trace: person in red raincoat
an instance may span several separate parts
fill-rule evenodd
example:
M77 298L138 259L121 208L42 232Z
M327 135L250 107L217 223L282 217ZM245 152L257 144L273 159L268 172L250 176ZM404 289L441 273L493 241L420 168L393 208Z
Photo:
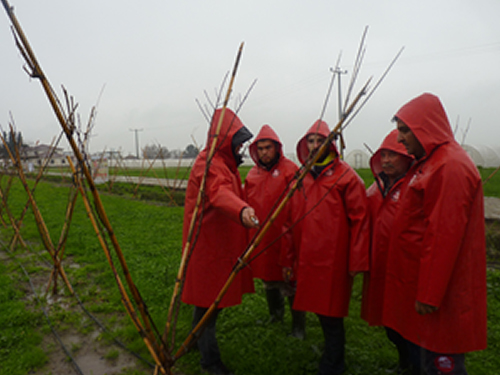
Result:
M263 125L257 136L249 147L249 152L255 164L249 172L245 181L245 192L246 200L255 210L258 217L265 218L272 212L274 207L285 195L298 169L297 165L283 155L280 139L269 125ZM258 256L251 262L250 266L254 277L263 280L269 310L272 322L283 321L284 315L284 296L287 297L292 307L295 290L294 282L284 282L283 269L281 257L288 252L288 247L293 246L290 224L291 205L287 204L270 228L255 251ZM300 339L305 338L305 312L292 310L292 335Z
M425 93L404 105L395 115L398 132L398 139L415 158L416 162L408 172L408 185L395 218L391 235L387 266L387 274L382 323L400 333L410 343L415 354L415 362L422 362L424 374L466 374L463 353L485 349L487 344L486 285L486 261L483 195L481 179L477 169L469 156L455 140L444 109L438 97Z
M242 159L239 153L242 144L251 138L251 134L234 112L226 108L217 141L216 151L209 165L201 211L201 220L196 221L192 244L191 255L188 263L182 295L182 302L194 305L193 326L195 326L215 300L237 261L247 246L247 228L256 227L254 222L256 218L254 209L244 201L241 179L237 168ZM236 277L219 304L216 312L203 331L198 341L201 357L201 368L213 374L232 374L221 360L215 333L216 318L222 308L241 304L242 293L253 292L253 280L249 268L244 268ZM183 234L183 247L187 240L188 233L198 194L207 163L207 158L223 109L217 109L212 119L206 147L197 157L191 171L186 192Z
M361 308L361 317L372 326L382 326L382 314L385 286L387 255L389 248L389 239L395 214L404 190L406 173L414 160L412 156L408 155L404 146L397 142L398 130L394 129L384 139L380 147L373 155L370 160L370 166L376 181L367 190L367 194L371 226L370 271L364 274L363 293ZM398 371L404 371L410 367L408 346L405 340L395 331L386 327L387 336L396 346L399 356Z
M366 193L363 181L350 166L339 158L334 142L320 157L303 181L302 188L293 195L298 202L294 206L303 208L294 221L299 221L300 240L296 270L297 286L293 309L314 312L318 316L325 338L325 349L320 361L318 374L341 374L345 368L344 352L345 338L343 318L348 315L349 304L354 274L363 271L367 271L369 266L369 222ZM322 143L330 132L327 123L318 119L296 145L299 162L304 163L311 153L316 153Z

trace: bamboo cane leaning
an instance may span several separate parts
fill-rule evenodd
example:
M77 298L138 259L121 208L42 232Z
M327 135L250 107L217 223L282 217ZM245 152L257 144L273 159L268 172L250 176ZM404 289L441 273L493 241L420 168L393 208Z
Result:
M220 131L228 102L232 91L232 88L241 56L244 43L241 43L238 52L223 105L222 110L207 157L206 168L202 178L193 214L189 227L186 244L184 245L182 257L169 309L165 331L163 338L166 340L172 329L171 324L176 302L178 303L180 293L182 288L185 272L187 265L187 260L192 249L192 243L196 221L199 219L200 208L201 208L205 190L206 179L208 174L210 163L216 151L217 142L220 135Z
M61 275L71 294L75 294L62 266L61 263L56 254L56 250L52 242L49 232L34 198L25 176L22 166L17 145L16 143L14 146L15 157L8 148L4 138L0 133L0 137L6 148L13 164L16 165L18 171L18 175L25 190L28 196L35 219L37 227L45 247L52 259L54 267L54 271ZM11 126L11 133L13 133L13 129Z

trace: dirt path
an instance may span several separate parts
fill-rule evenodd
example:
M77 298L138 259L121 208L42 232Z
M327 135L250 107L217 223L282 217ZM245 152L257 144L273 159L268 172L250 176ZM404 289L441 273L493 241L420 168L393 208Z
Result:
M500 198L492 197L484 197L485 214L485 218L487 219L494 220L500 220Z

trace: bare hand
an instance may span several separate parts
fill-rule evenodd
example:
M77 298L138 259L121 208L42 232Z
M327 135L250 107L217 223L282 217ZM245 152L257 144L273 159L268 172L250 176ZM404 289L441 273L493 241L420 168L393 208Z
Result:
M415 304L415 308L418 314L423 315L425 315L434 312L438 310L438 307L422 303L418 301L416 301Z
M259 227L259 223L258 219L255 215L255 210L251 207L245 207L242 212L241 216L243 225L248 228L257 228Z
M285 282L289 282L293 276L293 273L292 268L288 267L283 267L283 271L282 269L283 274L283 278Z

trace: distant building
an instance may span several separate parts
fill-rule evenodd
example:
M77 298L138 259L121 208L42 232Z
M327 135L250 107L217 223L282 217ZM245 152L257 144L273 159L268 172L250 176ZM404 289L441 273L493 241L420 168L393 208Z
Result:
M23 146L21 153L21 158L23 162L32 165L42 166L50 156L47 166L68 166L67 156L71 157L74 162L74 159L73 153L64 152L61 148L54 148L48 145L43 144L39 144L34 146Z

